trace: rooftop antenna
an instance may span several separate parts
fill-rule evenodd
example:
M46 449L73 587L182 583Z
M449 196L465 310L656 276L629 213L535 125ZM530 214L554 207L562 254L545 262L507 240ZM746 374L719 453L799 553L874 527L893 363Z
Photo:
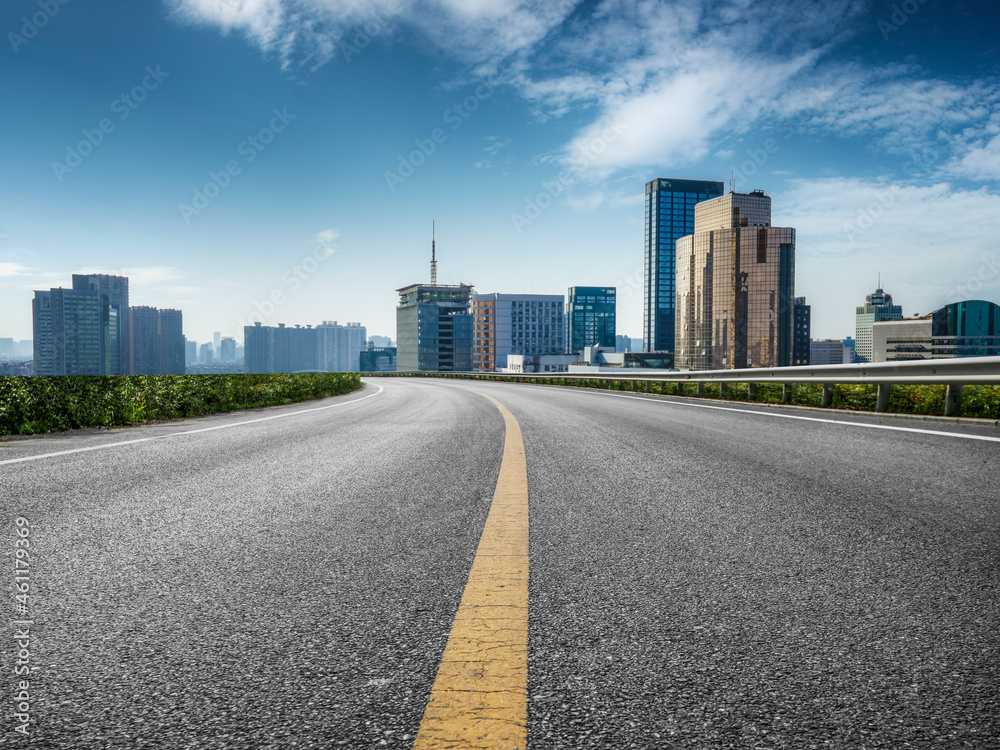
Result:
M432 245L431 274L430 282L432 286L437 284L437 273L436 250L435 223L432 219Z
M880 273L879 271L878 276L877 288L881 289Z
M731 172L730 188L730 192L735 192L735 177L734 168Z

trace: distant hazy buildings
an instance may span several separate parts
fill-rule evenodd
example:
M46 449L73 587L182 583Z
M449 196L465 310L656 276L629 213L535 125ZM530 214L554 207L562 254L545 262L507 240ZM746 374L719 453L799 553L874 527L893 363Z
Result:
M222 363L234 362L236 359L236 340L232 337L222 337L220 341L220 359Z
M581 352L588 346L599 346L612 350L616 349L616 287L569 287L566 313L566 353Z
M981 356L1000 356L1000 306L991 302L979 300L969 300L950 304L928 315L916 318L878 322L873 325L873 362Z
M317 369L329 372L360 372L360 356L367 348L367 332L365 327L357 322L349 322L342 326L335 321L324 321L317 329Z
M822 340L812 340L811 345L810 365L838 365L851 363L851 348L847 347L844 341L837 339L826 339Z
M633 338L626 335L618 334L616 337L616 352L643 352L643 339L639 338Z
M387 336L371 335L369 338L369 345L378 348L388 348L392 346L391 338Z
M806 303L806 297L796 297L794 301L794 317L792 366L808 366L811 362L811 306Z
M644 274L644 310L643 347L645 351L675 351L676 319L676 241L680 238L694 233L694 206L699 202L722 196L725 186L720 182L672 179L657 179L646 184L645 199Z
M502 371L506 368L509 355L553 355L562 353L564 345L564 298L560 295L523 295L494 293L473 295L471 299L473 322L473 368L480 372Z
M787 366L791 363L793 338L795 229L771 227L771 199L760 190L749 193L732 193L698 204L695 209L695 232L677 241L677 323L675 360L677 368L699 370Z
M184 374L186 366L186 356L182 314L180 310L161 309L145 306L135 306L128 309L129 353L129 374L139 375Z
M347 372L359 372L359 355L365 349L366 329L359 323L339 324L335 321L325 321L319 326L264 326L259 322L244 328L244 349L245 371L249 373L286 373L308 371Z
M16 341L12 338L0 338L0 359L7 360L31 359L33 355L33 340L28 340Z
M902 310L901 306L893 304L892 296L879 287L874 293L866 297L866 303L856 308L855 362L864 363L873 361L873 325L878 322L902 319Z

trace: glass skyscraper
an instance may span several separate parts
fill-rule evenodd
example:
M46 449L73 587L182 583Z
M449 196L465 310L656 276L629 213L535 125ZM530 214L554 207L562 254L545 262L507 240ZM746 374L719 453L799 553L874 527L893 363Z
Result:
M699 205L696 210L695 232L677 241L677 347L674 362L679 369L701 370L788 366L791 362L793 344L795 228L771 227L771 199L760 191L749 193L730 193Z
M616 287L571 287L568 291L566 322L567 353L582 352L585 347L596 345L612 350L616 350Z
M397 312L397 366L399 371L444 371L467 372L473 370L473 319L470 313L470 301L473 291L472 285L415 284L397 290L400 296Z
M645 351L675 351L675 319L676 239L694 233L694 206L699 202L723 195L724 185L720 182L674 179L656 179L646 184L645 202L644 271L644 302L643 345Z

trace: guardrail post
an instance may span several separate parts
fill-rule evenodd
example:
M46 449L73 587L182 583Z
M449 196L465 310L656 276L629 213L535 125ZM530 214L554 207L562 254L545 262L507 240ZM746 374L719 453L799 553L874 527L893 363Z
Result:
M676 384L677 388L677 396L684 396L684 383L679 382Z
M963 385L959 384L949 384L947 387L944 411L944 416L954 416L958 414L962 400Z
M822 399L821 403L822 407L828 407L832 406L832 399L833 393L831 384L823 384Z
M702 381L697 384L697 394L700 398L704 396L705 389L705 385Z
M748 383L748 398L752 401L756 401L757 397L757 383Z
M651 391L652 382L647 380L645 383L645 391L647 394L652 392Z
M720 383L720 397L725 398L728 393L729 384L725 382Z
M891 390L891 385L887 383L882 383L878 385L878 390L876 410L878 412L885 412L888 410Z
M790 383L784 383L782 389L782 403L788 404L792 403L793 389L793 385Z

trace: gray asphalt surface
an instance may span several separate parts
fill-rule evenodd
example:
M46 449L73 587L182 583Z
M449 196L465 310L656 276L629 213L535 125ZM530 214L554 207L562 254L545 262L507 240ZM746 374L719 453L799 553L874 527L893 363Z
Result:
M503 447L503 418L475 389L500 399L520 422L527 450L530 500L529 741L530 748L805 748L1000 747L1000 501L997 486L1000 445L945 434L1000 436L996 428L883 421L932 434L867 429L876 420L853 416L845 426L779 417L814 415L786 409L709 409L663 398L628 398L570 389L438 380L372 379L362 392L319 402L140 428L0 443L0 461L131 440L139 443L0 466L6 560L13 571L15 517L31 520L31 745L37 748L408 748L419 724L492 496ZM26 744L12 729L14 644L2 648L7 698L1 745Z

